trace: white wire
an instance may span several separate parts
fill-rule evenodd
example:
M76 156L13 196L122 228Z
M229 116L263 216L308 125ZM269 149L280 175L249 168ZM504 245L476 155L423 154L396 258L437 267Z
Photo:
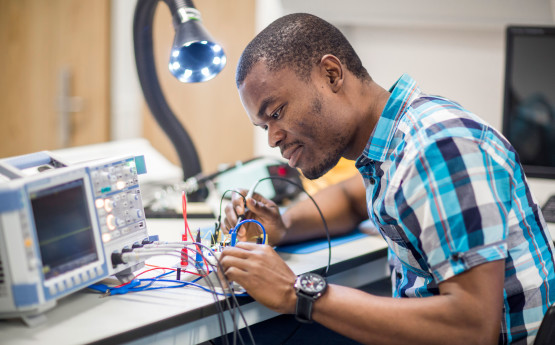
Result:
M130 252L123 253L121 258L124 263L129 263L134 261L138 262L156 256L172 256L184 259L180 249L184 248L184 242L178 242L171 244L165 244L169 247L137 248ZM216 276L221 289L225 293L230 293L234 306L230 305L228 297L224 299L228 305L228 306L234 326L234 333L238 332L238 320L233 311L239 311L241 318L247 329L250 337L254 343L254 340L234 294L231 282L224 278L226 286L225 288L219 276ZM212 263L206 255L200 249L200 254L206 260L208 264L215 268L219 268L219 259L214 251L204 244L200 243L193 246L191 250L197 252L199 251L196 247L199 245L206 249L216 262L216 264ZM214 292L216 292L216 287L210 281L208 273L204 278L211 285ZM188 256L187 257L188 263L197 263ZM243 344L242 336L239 335L241 341ZM218 297L214 295L216 299ZM174 245L179 244L179 246Z

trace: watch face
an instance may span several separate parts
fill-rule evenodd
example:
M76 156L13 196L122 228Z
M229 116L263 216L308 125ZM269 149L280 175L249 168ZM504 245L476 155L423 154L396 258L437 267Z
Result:
M316 294L322 292L326 287L326 282L323 277L313 273L308 273L300 276L299 279L299 286L302 291L308 294Z

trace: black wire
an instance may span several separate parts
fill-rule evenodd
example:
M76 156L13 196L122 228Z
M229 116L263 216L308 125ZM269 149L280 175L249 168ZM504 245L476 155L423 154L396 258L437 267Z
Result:
M207 283L215 302L215 306L217 310L217 316L220 329L221 339L224 345L228 345L229 343L227 337L227 328L225 322L224 312L225 312L220 304L220 301L214 286L210 286L211 280L210 282L208 278L209 283ZM190 262L188 255L187 257L187 261L190 265L197 262ZM198 250L192 248L187 248L192 250L198 254ZM180 252L182 256L184 255ZM207 262L208 264L208 259Z
M204 274L201 272L205 272L201 267L197 267L197 268L207 284L209 289L213 296L215 301L215 306L217 310L217 315L219 323L221 335L222 342L225 344L229 344L227 337L227 328L225 324L224 314L225 312L220 304L220 301L214 285L208 276L208 273ZM205 262L214 268L218 267L208 262L209 261L202 252L193 247L187 249L199 254L207 261ZM219 262L210 248L201 243L194 242L191 244L202 246L210 250L210 251L219 264ZM193 266L198 262L190 260L187 255L187 262ZM228 300L226 297L225 300L230 311L232 308L229 304ZM216 276L221 287L223 287L218 275ZM235 322L232 316L232 320L234 323L234 333L236 329ZM180 251L181 257L183 256Z
M259 179L253 187L253 193L259 183L265 180L270 180L272 179L285 181L294 185L306 194L310 199L316 207L319 213L324 225L325 230L328 243L328 262L324 272L322 274L325 278L328 274L330 265L331 265L331 240L328 226L326 221L321 210L316 202L313 198L304 188L304 187L296 182L286 178L278 176L270 176Z
M212 282L208 276L208 274L204 274L204 280L208 287L213 293L212 293L218 313L217 312L219 322L222 326L221 327L221 331L223 327L223 329L221 332L221 338L224 344L229 344L227 337L227 328L225 322L225 312L222 307L218 296L216 292L216 289ZM199 271L202 275L202 269L199 268Z
M240 307L235 295L232 289L230 289L230 296L233 302L237 307L236 309L239 313L244 324L252 344L255 344L254 338L251 331L249 326ZM218 267L218 271L222 272L222 276L224 279L226 286L231 287L231 285L229 281L223 272L223 268L220 263L219 259L215 256L213 251L208 247L203 244L200 244L209 250L212 254L216 260ZM225 286L221 283L220 276L216 274L219 283L221 287ZM242 338L240 332L239 334L243 343ZM232 317L233 321L235 319Z
M196 242L192 242L193 247L188 247L187 249L199 254L200 254L207 264L220 271L225 282L225 286L222 281L219 275L215 274L218 284L223 288L224 286L230 287L228 296L224 293L224 301L230 313L234 328L234 345L236 341L236 336L238 333L241 344L245 345L242 335L241 335L235 313L238 311L246 328L252 344L255 344L254 338L244 315L237 300L234 292L229 281L223 272L223 268L219 260L211 248L202 243ZM225 323L225 312L223 309L215 287L209 276L209 272L205 271L202 267L196 266L199 272L208 286L209 290L214 298L215 302L222 340L224 344L229 344L227 336L227 329ZM212 255L216 261L217 265L212 264L202 251L197 249L197 245L206 248ZM184 255L179 249L165 248L170 250L183 259ZM187 255L187 262L193 266L198 262L192 259ZM172 255L172 252L167 252L166 255ZM160 248L152 248L154 251ZM229 298L226 297L231 297L231 304ZM158 255L165 255L163 254L155 254Z
M235 316L232 312L235 308L230 303L227 297L222 301L225 303L230 313L233 326L233 331L234 337L237 332L238 327L237 322ZM216 295L216 288L209 276L209 272L203 274L204 280L211 290L214 291L214 295ZM222 288L222 291L224 291L224 297L225 295L225 289L223 289L224 286L217 273L216 276L218 283ZM227 328L221 336L225 339L224 343L229 344L229 341L227 337ZM225 312L220 304L222 302L218 299L216 299L216 304L220 307L221 312L223 316ZM201 274L205 271L201 267L196 267ZM230 289L230 294L234 293ZM223 321L225 326L225 318ZM210 266L215 267L214 264ZM202 254L204 258L204 254ZM235 340L234 343L235 345Z
M201 243L195 243L207 249L212 255L216 261L217 267L211 264L212 266L217 268L221 273L222 271L222 276L226 285L223 285L220 278L220 275L216 274L216 277L221 287L226 286L231 287L231 284L223 272L224 272L223 268L221 265L219 260L214 253L211 248ZM254 338L247 322L237 300L233 289L230 289L230 296L234 305L236 305L236 309L239 313L244 324L252 344L255 344ZM229 303L229 299L227 297L225 300L230 311L234 310ZM237 326L235 320L232 314L232 319L236 328ZM242 343L243 343L241 335L239 331L239 335ZM201 254L204 258L204 253L201 252Z
M286 342L290 340L296 333L300 328L303 325L299 322L298 324L290 334L283 340L281 344L286 344Z
M221 338L225 344L229 344L227 337L227 328L225 324L225 312L220 304L221 302L216 292L216 289L209 276L208 271L203 275L204 270L200 267L197 268L203 277L210 290L211 290L213 295L218 313L219 322L223 325L223 330L221 333ZM206 260L208 265L208 261L202 252L195 249L191 248L194 252L199 253ZM229 311L232 309L227 298L223 299L227 305ZM232 316L232 321L234 325L234 332L236 332L236 321ZM222 283L218 275L216 275L219 285L223 287ZM216 265L210 264L212 267L216 268ZM203 244L199 243L194 243L199 245L204 246ZM217 260L215 256L213 257Z
M229 192L234 192L240 195L243 199L244 203L244 207L246 208L246 197L242 194L236 190L233 190L229 189L223 192L220 202L220 205L218 218L218 222L217 229L220 229L221 225L221 224L222 204L226 194Z

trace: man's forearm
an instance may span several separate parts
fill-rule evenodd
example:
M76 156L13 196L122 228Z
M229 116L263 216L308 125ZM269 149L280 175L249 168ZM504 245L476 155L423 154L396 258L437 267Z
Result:
M329 229L331 235L337 235L345 233L353 229L362 221L368 217L365 208L365 193L361 178L358 175L350 179L324 189L315 194L313 197L323 214ZM280 244L293 242L326 236L322 219L318 211L313 202L309 198L301 201L286 211L283 217L287 232Z
M453 277L440 285L441 295L423 298L409 298L395 299L370 295L359 290L331 284L322 298L316 301L313 312L313 319L327 327L362 343L377 344L496 344L499 336L503 303L504 260L480 265L458 276Z

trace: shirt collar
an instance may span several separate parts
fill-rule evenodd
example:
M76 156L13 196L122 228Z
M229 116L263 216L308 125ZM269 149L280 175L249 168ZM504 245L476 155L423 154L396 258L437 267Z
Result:
M389 90L391 94L385 107L375 127L363 152L357 160L357 166L368 159L381 162L385 161L390 145L396 131L399 121L403 116L407 109L409 104L420 94L420 90L417 86L415 81L407 74L403 74Z

